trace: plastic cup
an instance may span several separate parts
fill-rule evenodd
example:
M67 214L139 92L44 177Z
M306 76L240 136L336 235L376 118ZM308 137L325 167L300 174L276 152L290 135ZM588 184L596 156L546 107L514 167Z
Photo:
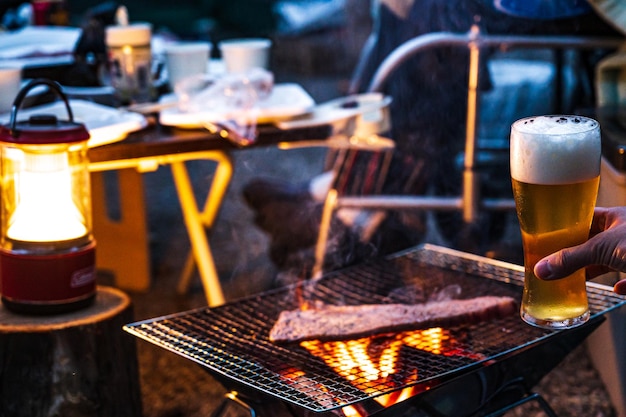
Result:
M219 46L221 53L227 72L232 73L242 73L247 72L254 68L259 68L268 69L269 65L269 61L271 44L271 40L259 38L253 39L247 39L231 39L220 42Z
M204 74L208 71L208 66L211 50L211 45L207 42L176 42L166 45L164 49L165 62L168 75L169 84L173 89L177 83L186 78L197 75Z

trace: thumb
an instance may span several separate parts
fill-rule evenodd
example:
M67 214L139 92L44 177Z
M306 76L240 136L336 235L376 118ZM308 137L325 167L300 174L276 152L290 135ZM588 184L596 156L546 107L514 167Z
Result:
M596 263L591 258L592 251L588 250L587 242L577 246L560 250L541 259L534 267L534 272L537 277L544 280L551 280L563 278L588 265Z

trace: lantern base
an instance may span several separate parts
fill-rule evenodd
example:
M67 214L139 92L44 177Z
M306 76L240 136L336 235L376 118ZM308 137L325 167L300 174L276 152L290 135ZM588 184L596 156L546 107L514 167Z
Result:
M95 294L90 294L87 297L73 301L68 301L66 300L61 303L47 302L28 302L11 300L3 296L0 297L3 305L9 311L20 314L37 315L47 315L67 313L88 307L93 304L95 298Z
M88 306L93 302L96 292L95 242L91 241L86 245L64 253L55 253L40 255L12 252L0 248L0 269L1 299L8 310L18 313L33 314L53 314L71 311Z

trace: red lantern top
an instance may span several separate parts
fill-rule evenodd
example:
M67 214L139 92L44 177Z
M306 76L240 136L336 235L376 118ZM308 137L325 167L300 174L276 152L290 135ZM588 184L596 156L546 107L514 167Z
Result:
M30 82L20 90L13 103L9 124L0 126L0 141L12 143L27 144L50 144L73 143L88 140L90 136L86 128L83 124L74 122L72 112L67 98L62 92L60 85L52 80L44 79L35 79ZM17 112L20 107L23 100L29 91L34 87L41 84L45 84L57 93L63 100L68 113L69 120L58 120L56 116L43 114L31 116L28 121L23 121L17 122Z

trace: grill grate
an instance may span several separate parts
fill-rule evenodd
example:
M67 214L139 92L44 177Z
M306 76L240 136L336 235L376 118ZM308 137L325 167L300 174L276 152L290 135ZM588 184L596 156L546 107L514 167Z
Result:
M413 386L417 392L465 374L491 361L505 358L557 336L559 332L538 329L525 324L516 316L469 325L439 329L435 340L421 330L383 335L367 339L367 351L376 359L392 344L401 346L394 355L398 365L393 373L373 378L371 373L355 367L348 376L341 376L329 363L342 359L344 354L327 352L334 342L306 347L302 345L277 345L268 340L269 331L282 310L299 308L302 302L346 305L399 302L419 302L449 293L464 298L486 295L508 295L520 300L523 283L523 269L517 266L432 245L424 245L382 260L377 260L328 274L316 281L303 283L260 294L213 308L204 308L129 324L124 329L130 333L200 364L209 370L233 381L315 412L325 412ZM609 287L588 283L588 293L592 318L623 305L626 300L614 294Z

